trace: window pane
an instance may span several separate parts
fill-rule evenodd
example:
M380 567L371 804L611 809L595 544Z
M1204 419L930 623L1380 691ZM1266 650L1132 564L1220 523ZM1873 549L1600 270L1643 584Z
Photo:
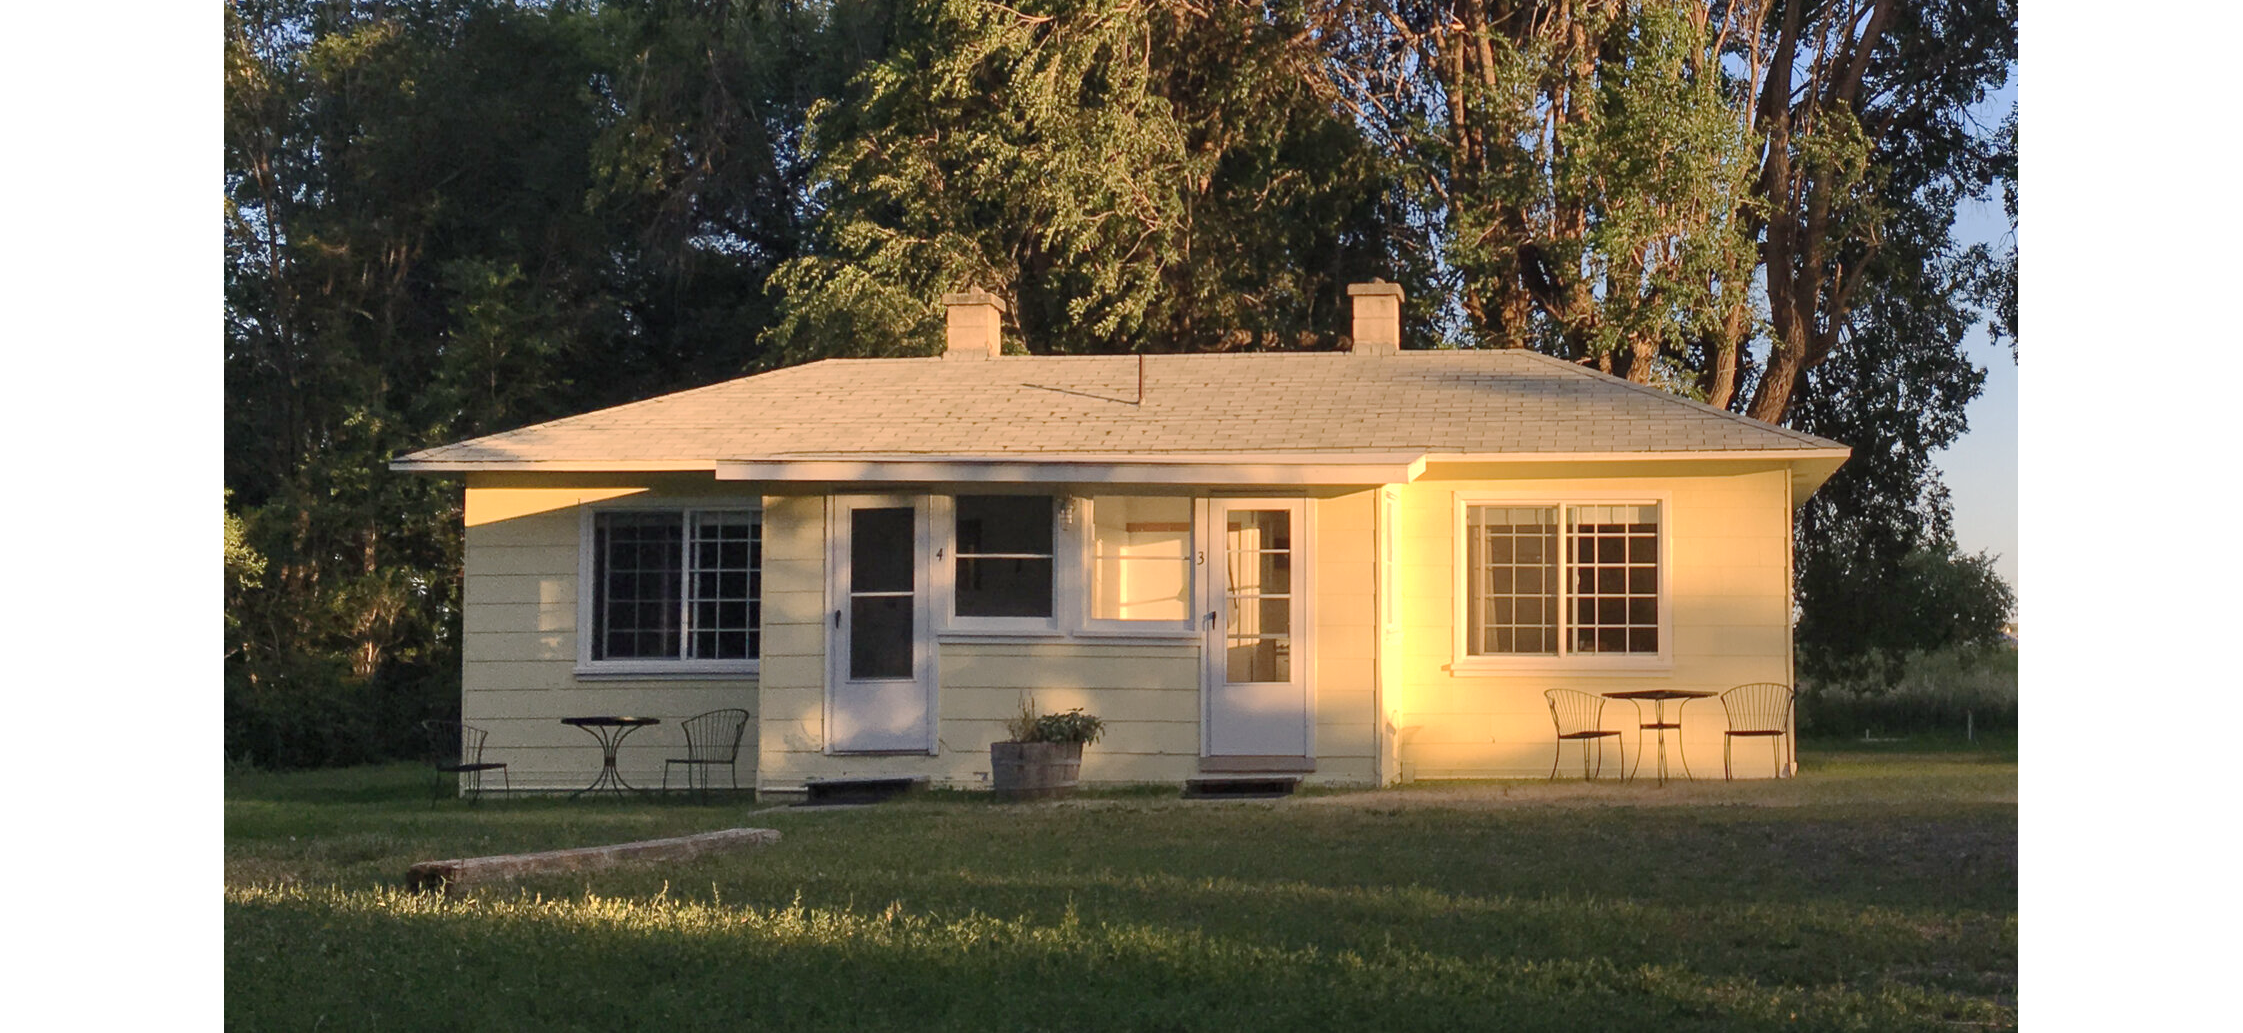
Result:
M1474 575L1467 580L1479 588L1466 599L1467 653L1474 655L1547 654L1555 653L1559 548L1554 508L1477 506L1467 508L1467 562Z
M992 495L956 497L955 611L959 616L1047 618L1053 616L1053 496Z
M1573 650L1580 653L1657 653L1658 593L1657 542L1658 506L1568 506L1569 531L1574 540L1574 614Z
M1053 612L1053 561L1049 559L975 558L960 555L956 567L956 608L960 616L1049 618Z
M700 512L693 514L690 559L693 569L690 613L693 619L690 657L696 659L746 659L756 656L753 625L748 622L748 604L760 589L760 571L753 565L761 532L760 515L740 512Z
M851 512L851 590L855 592L913 591L914 515L911 508L882 508L878 509L856 509Z
M759 589L760 514L746 511L615 511L594 514L594 627L588 630L594 659L749 659L756 655L749 605Z
M1233 510L1226 517L1227 531L1232 537L1232 550L1255 549L1290 550L1290 512L1285 510Z
M908 678L912 676L913 598L908 596L875 596L851 598L850 653L850 676L855 679L882 678Z
M682 568L683 515L676 512L605 512L594 516L594 629L590 629L594 659L676 659L682 654L682 632L679 623L685 573Z
M1091 498L1092 574L1092 617L1099 619L1167 621L1183 621L1190 617L1192 504L1189 498L1105 496Z
M1046 495L989 495L956 497L957 547L958 554L1020 554L1051 555L1053 542L1053 497Z
M1234 683L1265 682L1286 682L1290 680L1289 641L1281 638L1230 637L1227 641L1227 681Z
M1228 603L1227 627L1232 634L1263 635L1284 635L1290 632L1291 603L1289 599L1247 596L1239 597L1233 596Z

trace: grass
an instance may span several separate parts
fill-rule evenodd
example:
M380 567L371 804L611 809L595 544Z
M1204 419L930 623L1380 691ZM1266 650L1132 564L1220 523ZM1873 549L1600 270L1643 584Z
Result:
M225 891L228 1025L246 1029L973 1029L977 1030L1392 1029L1956 1029L2016 1024L2016 769L2013 751L1816 750L1810 742L1800 780L1728 784L1437 783L1375 792L1324 792L1278 802L1186 802L1138 790L1051 804L998 805L976 795L939 793L877 808L819 811L543 800L428 807L423 772L395 766L292 775L239 774L228 781ZM781 829L778 846L692 862L527 880L453 902L400 890L404 868L418 860L608 843L745 825Z

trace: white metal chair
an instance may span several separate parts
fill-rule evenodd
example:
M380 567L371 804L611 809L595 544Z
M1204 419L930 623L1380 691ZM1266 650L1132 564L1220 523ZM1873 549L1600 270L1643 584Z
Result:
M733 789L737 790L737 756L750 715L745 709L720 709L707 712L682 722L687 742L687 756L665 759L663 791L667 793L672 765L687 765L688 788L697 790L697 797L705 799L710 775L709 768L720 765L728 768Z
M465 785L471 804L479 801L484 772L498 771L510 793L510 775L504 762L483 762L482 756L488 732L477 727L454 721L430 720L421 722L429 746L429 761L436 775L432 788L432 808L441 795L447 774L458 778L454 786Z
M1568 742L1578 742L1581 746L1584 781L1592 778L1589 756L1591 742L1595 743L1596 761L1595 774L1601 774L1603 739L1612 738L1620 752L1621 773L1627 772L1624 740L1619 730L1603 728L1602 714L1607 700L1600 696L1568 689L1548 689L1545 694L1552 715L1557 737L1550 780L1554 781L1563 747Z
M1781 683L1751 683L1727 689L1719 697L1728 721L1728 727L1724 734L1724 768L1726 780L1733 780L1731 755L1733 742L1739 737L1766 737L1772 742L1775 775L1780 778L1784 772L1783 751L1786 737L1791 736L1794 695L1792 687Z

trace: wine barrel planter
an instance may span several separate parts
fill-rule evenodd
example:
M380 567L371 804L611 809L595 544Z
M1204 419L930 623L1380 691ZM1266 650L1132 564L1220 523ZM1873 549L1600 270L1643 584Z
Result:
M992 785L998 798L1006 800L1053 799L1072 795L1078 786L1083 743L1019 742L991 743Z

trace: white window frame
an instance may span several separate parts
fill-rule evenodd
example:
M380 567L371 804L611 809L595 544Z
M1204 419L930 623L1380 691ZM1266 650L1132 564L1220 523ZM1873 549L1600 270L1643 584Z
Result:
M1203 534L1207 507L1205 497L1104 490L1094 493L1114 497L1168 497L1185 499L1190 505L1188 553L1191 560L1185 617L1175 621L1133 620L1094 617L1096 601L1092 599L1095 538L1093 502L1089 495L1076 499L1070 523L1077 532L1075 569L1079 583L1075 603L1082 618L1075 624L1082 637L1137 639L1199 640L1204 609L1203 589L1206 579L1207 547Z
M1560 493L1456 492L1453 505L1452 673L1490 675L1540 671L1618 675L1670 673L1674 668L1672 598L1673 558L1671 528L1673 511L1671 492L1636 492L1624 494ZM1476 506L1547 507L1555 509L1560 538L1558 652L1553 655L1476 655L1469 653L1468 598L1472 583L1469 555L1469 509ZM1659 511L1658 653L1654 654L1580 654L1569 652L1572 624L1572 537L1566 511L1570 506L1655 505Z
M596 515L617 511L678 513L683 517L695 512L751 513L756 518L760 538L765 526L762 499L757 496L744 498L627 498L581 506L576 627L577 655L574 673L579 680L623 679L640 680L736 679L760 677L760 657L740 660L660 659L639 658L606 660L593 660L594 639L597 632L595 606L597 594ZM766 589L760 587L756 601L761 605ZM689 627L681 628L681 636L692 634ZM687 549L691 541L690 533L685 539Z
M938 620L938 635L962 637L1013 636L1063 639L1078 621L1071 602L1080 592L1081 572L1067 560L1080 552L1073 538L1074 500L1065 492L1051 486L1014 487L993 485L985 490L962 490L931 496L930 505L935 550L931 560L930 588L935 592L933 609ZM1052 613L1048 618L962 616L957 613L956 572L957 541L956 498L960 496L997 495L1039 496L1053 498Z

